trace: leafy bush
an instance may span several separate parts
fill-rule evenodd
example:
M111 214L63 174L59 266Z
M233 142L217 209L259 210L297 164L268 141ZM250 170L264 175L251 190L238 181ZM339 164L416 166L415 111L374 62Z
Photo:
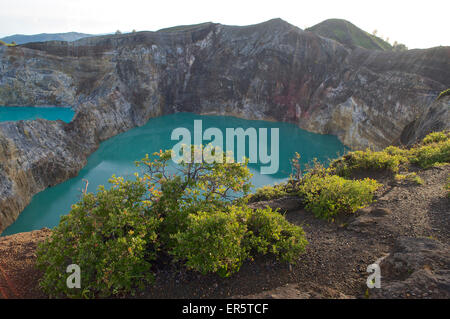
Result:
M402 160L402 162L406 162L406 158L408 158L410 150L394 146L388 146L382 151L389 155L394 156L398 156L403 157Z
M323 177L316 175L308 175L303 179L299 194L305 198L306 202L306 209L312 212L316 216L320 218L330 219L340 213L352 213L361 208L371 203L374 191L378 189L380 185L374 180L367 178L363 180L348 180L336 175L327 175Z
M185 230L188 225L188 215L193 213L202 212L212 213L225 208L231 203L239 204L244 203L251 186L250 180L251 175L246 163L228 163L226 154L222 152L222 163L215 162L211 163L194 163L194 153L203 151L203 147L193 146L191 150L191 163L182 160L176 168L168 166L172 163L171 150L153 154L157 157L153 160L147 156L136 164L146 167L146 174L144 178L153 192L150 197L151 207L162 217L161 229L161 239L166 247L172 247L175 243L171 235Z
M245 240L252 257L253 253L264 254L270 253L276 256L282 260L293 264L304 251L307 244L304 231L301 227L291 224L279 213L269 208L263 209L251 210L247 209L248 220L247 223L248 231Z
M422 140L422 144L428 144L442 142L448 140L450 137L450 132L445 132L441 131L443 132L433 132L429 134Z
M330 166L332 172L340 176L346 177L350 176L353 171L358 169L382 171L384 170L393 173L397 173L400 167L409 163L416 164L424 168L428 168L438 163L450 163L450 132L433 132L426 136L421 143L409 149L404 149L394 146L390 146L381 151L376 152L369 150L351 152L332 162Z
M409 163L416 164L424 168L450 163L450 132L435 132L426 136L420 144L408 149L390 146L381 151L368 150L351 152L331 162L330 168L326 168L316 161L310 166L306 168L306 174L302 176L299 163L300 157L298 153L292 162L294 173L288 183L274 186L268 186L258 190L250 197L250 201L274 199L295 193L304 199L307 209L314 212L318 217L329 218L341 212L352 212L361 207L370 203L373 191L379 186L374 180L350 181L339 177L349 177L356 170L363 170L386 171L397 174L401 166L407 168ZM405 175L394 175L397 181L406 180L411 181L417 184L422 184L423 180L413 172Z
M197 270L203 273L216 272L220 275L226 277L239 270L243 262L247 259L252 259L258 255L271 254L286 262L294 263L304 251L307 243L303 229L299 226L291 224L279 213L269 208L253 210L246 206L231 206L224 212L189 214L189 225L185 231L172 235L178 242L170 252L179 260L186 259L186 264L189 268Z
M53 296L90 297L96 294L103 296L108 296L112 293L117 294L139 287L152 280L154 275L150 272L151 262L155 260L158 247L156 230L159 224L158 218L141 199L146 192L146 186L142 179L138 178L134 182L128 181L124 182L122 178L113 178L109 181L114 185L108 191L101 186L96 194L86 194L78 204L73 205L70 213L62 217L58 226L54 229L50 238L39 246L37 264L40 269L44 271L40 284L44 291ZM66 267L71 264L76 264L80 266L81 272L81 289L69 289L66 285Z
M298 196L298 185L299 181L303 178L301 169L300 168L300 155L296 152L296 157L290 161L293 168L293 172L287 182L281 184L264 186L258 189L252 194L248 195L248 202L253 202L271 200L276 199L287 196ZM330 173L330 170L328 169L321 163L315 158L314 158L312 162L305 165L304 173L308 176L315 175L324 177L326 175Z
M444 141L440 141L436 143L426 144L411 150L411 157L410 162L418 165L423 168L427 168L431 167L437 163L450 163L450 138Z
M192 163L182 162L176 167L170 167L171 151L159 151L152 160L147 156L137 164L146 167L146 174L140 178L136 173L136 181L127 181L113 176L111 189L99 188L97 194L86 194L79 203L73 205L70 213L62 218L59 225L53 230L51 238L40 246L38 252L38 265L44 273L40 286L51 296L87 297L126 294L144 286L153 280L151 269L152 263L163 255L169 255L189 268L203 272L215 272L226 277L239 269L243 261L253 256L249 252L273 253L285 260L292 261L298 257L306 243L301 227L290 225L278 212L260 211L254 214L267 214L268 226L274 227L273 234L269 239L270 228L261 235L250 208L246 206L246 195L250 187L249 179L251 175L246 164L230 162L218 163ZM77 263L81 269L82 289L67 289L66 284L66 266ZM258 236L265 239L269 248L262 250L252 246ZM199 150L193 147L191 155Z
M395 152L399 152L398 150L390 149L391 153L383 151L376 152L368 149L365 151L357 151L351 152L342 157L342 159L336 161L331 164L331 167L335 169L336 173L341 176L348 176L352 171L357 169L372 170L385 170L393 173L398 172L400 164L407 163L407 158Z
M186 230L179 232L171 236L178 242L172 249L171 252L178 260L186 260L185 264L189 268L197 270L204 274L210 272L216 272L222 276L228 276L238 270L247 256L246 250L242 243L246 229L245 223L239 222L237 214L218 211L213 213L199 212L188 216L189 223Z
M248 201L250 202L254 202L270 200L280 198L286 196L290 195L289 194L286 189L286 184L281 184L283 185L267 185L257 189L254 193L249 195L248 197Z

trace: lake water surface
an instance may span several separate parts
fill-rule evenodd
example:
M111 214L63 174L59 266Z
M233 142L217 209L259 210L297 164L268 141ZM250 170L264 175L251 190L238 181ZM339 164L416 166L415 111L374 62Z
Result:
M325 163L330 158L335 158L338 153L342 155L346 150L342 143L334 136L316 134L305 131L292 124L286 123L248 120L225 116L202 116L189 113L178 113L151 119L144 126L130 130L101 143L100 148L88 158L88 163L80 172L78 176L53 187L49 188L34 196L31 202L20 215L16 222L4 231L2 236L11 234L39 229L45 227L51 228L57 225L61 216L68 213L72 204L79 201L84 184L83 179L89 180L88 191L92 192L96 190L99 185L107 185L107 181L113 174L127 178L134 178L133 173L141 170L135 166L134 162L143 158L144 156L160 150L170 149L179 141L171 141L172 130L179 127L189 128L193 137L194 120L202 120L203 131L211 126L221 129L225 138L225 128L269 128L279 128L280 156L279 172L272 175L260 175L260 164L249 164L250 169L253 174L252 183L255 187L259 187L281 182L287 179L291 173L290 159L294 157L296 151L301 154L303 163L310 162L314 157Z
M10 121L27 120L34 120L40 118L50 120L61 120L67 122L71 121L74 115L74 111L72 109L64 107L12 107L0 106L0 122Z

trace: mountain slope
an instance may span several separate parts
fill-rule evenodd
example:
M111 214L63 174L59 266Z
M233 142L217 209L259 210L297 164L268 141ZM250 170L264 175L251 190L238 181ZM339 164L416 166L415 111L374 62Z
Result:
M92 36L91 34L87 34L74 32L69 32L65 33L61 33L49 34L45 33L32 35L28 35L18 34L5 37L0 39L1 40L7 43L15 42L17 44L23 44L33 42L59 41L69 41L67 42L75 41L79 39Z
M306 30L327 38L333 39L347 46L353 47L358 46L366 49L375 50L392 50L392 46L387 42L380 38L372 35L362 30L346 20L338 19L329 19L307 29Z

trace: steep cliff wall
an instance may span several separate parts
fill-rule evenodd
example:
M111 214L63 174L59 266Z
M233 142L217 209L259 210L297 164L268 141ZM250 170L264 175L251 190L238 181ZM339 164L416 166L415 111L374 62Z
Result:
M417 116L416 119L405 127L400 137L400 143L408 145L414 144L415 142L424 138L429 132L440 131L450 128L450 96L447 96L435 101L427 107L425 107L421 115Z
M69 124L42 120L12 123L0 123L0 231L13 221L35 193L75 175L101 141L133 127L145 124L149 118L178 111L188 111L200 113L231 114L251 119L270 119L292 122L310 131L335 134L347 145L354 148L374 147L379 148L400 140L405 127L425 113L440 91L450 86L450 47L442 47L425 50L413 50L400 53L348 48L334 41L299 29L279 19L275 19L258 25L238 27L209 23L189 28L87 38L72 42L31 43L11 48L0 48L0 105L72 105L76 111L75 119Z

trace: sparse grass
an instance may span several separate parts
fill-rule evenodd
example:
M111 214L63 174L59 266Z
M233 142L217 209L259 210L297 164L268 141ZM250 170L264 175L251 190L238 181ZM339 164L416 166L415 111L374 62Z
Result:
M199 27L206 26L210 24L210 22L204 22L206 23L202 23L190 25L183 25L166 28L164 28L157 31L159 32L179 32L188 31Z
M448 192L447 193L447 197L449 197L450 199L450 176L448 176L447 179L447 181L444 187Z
M444 97L445 96L449 96L450 94L450 88L448 89L447 89L441 92L439 95L437 99L438 100Z
M389 43L378 37L370 34L360 29L348 21L337 19L330 19L305 30L314 32L322 36L333 39L341 43L349 45L354 45L373 50L391 50L394 48Z
M412 182L418 185L422 185L424 182L422 178L415 173L413 171L412 173L402 174L396 174L395 176L395 180L398 181L407 181Z

